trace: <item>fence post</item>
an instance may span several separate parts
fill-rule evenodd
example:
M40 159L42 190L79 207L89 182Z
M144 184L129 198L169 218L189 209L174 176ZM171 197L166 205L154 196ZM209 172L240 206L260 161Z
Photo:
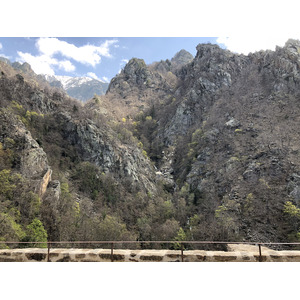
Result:
M114 243L112 241L111 246L111 262L115 261L113 259L113 247Z
M261 248L261 244L258 244L259 248L259 262L262 262L262 257Z
M183 245L181 242L181 261L183 262L184 261L183 252Z
M51 244L48 240L47 245L48 250L47 253L47 262L50 262L50 258L49 253L50 255L50 248Z

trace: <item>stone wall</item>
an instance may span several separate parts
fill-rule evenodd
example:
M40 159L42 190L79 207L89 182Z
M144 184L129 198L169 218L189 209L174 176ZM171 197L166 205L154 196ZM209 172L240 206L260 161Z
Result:
M113 249L113 262L181 262L183 258L183 262L256 262L260 261L267 262L300 262L300 251L277 251L269 249L265 247L261 247L261 258L257 246L233 245L228 245L228 251L215 251L193 250L188 250L181 252L181 250L123 250ZM51 248L49 254L49 262L111 262L112 258L111 249L65 249ZM44 262L48 261L48 249L34 248L29 248L25 249L0 249L0 262Z

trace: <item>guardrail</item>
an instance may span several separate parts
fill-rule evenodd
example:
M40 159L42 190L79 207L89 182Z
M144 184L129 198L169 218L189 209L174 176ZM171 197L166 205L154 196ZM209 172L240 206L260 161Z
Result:
M114 246L118 244L147 244L145 243L152 244L175 244L180 245L181 256L181 260L183 263L184 259L183 253L184 251L184 245L191 244L198 244L213 245L211 244L219 245L234 244L253 245L258 246L259 260L261 263L262 259L262 251L261 246L280 245L300 245L300 242L289 243L273 242L239 242L217 241L59 241L37 242L20 242L10 241L6 242L4 241L0 241L0 244L43 244L43 245L47 244L47 261L50 262L49 257L51 246L58 244L99 244L99 245L104 244L109 244L111 251L111 259L112 263L114 260L113 256Z

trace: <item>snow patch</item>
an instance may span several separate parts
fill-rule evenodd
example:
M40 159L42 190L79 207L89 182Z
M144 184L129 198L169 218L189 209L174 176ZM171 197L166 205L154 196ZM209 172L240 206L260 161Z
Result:
M102 83L104 83L103 81L96 79L95 79L88 77L73 77L69 76L53 75L45 75L46 80L50 82L56 80L60 81L63 86L63 87L65 90L70 88L77 87L83 84L87 83L91 81L96 80Z

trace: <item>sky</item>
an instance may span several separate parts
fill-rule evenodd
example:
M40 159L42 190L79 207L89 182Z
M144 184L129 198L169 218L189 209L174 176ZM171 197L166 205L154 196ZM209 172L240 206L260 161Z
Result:
M108 81L117 74L126 64L133 57L144 59L147 64L157 61L171 59L176 53L182 49L189 51L192 55L196 55L196 46L200 43L216 43L217 38L191 38L185 37L179 38L171 37L167 38L161 37L153 38L155 37L109 37L103 38L97 37L68 37L70 38L54 37L28 38L22 37L15 38L9 37L2 37L0 40L0 56L6 57L12 62L17 61L22 63L27 62L31 65L32 69L38 74L77 76L86 76L102 80L103 81Z
M129 60L134 57L144 59L147 65L157 61L171 59L176 53L182 49L189 51L194 57L196 54L196 46L200 43L208 43L217 44L224 49L228 49L234 52L246 54L263 49L269 49L274 50L276 45L282 46L289 37L261 38L250 39L242 36L237 38L231 37L105 37L41 37L37 38L19 37L0 37L0 56L6 57L12 62L28 62L36 74L41 74L74 76L86 76L108 82L119 73Z

